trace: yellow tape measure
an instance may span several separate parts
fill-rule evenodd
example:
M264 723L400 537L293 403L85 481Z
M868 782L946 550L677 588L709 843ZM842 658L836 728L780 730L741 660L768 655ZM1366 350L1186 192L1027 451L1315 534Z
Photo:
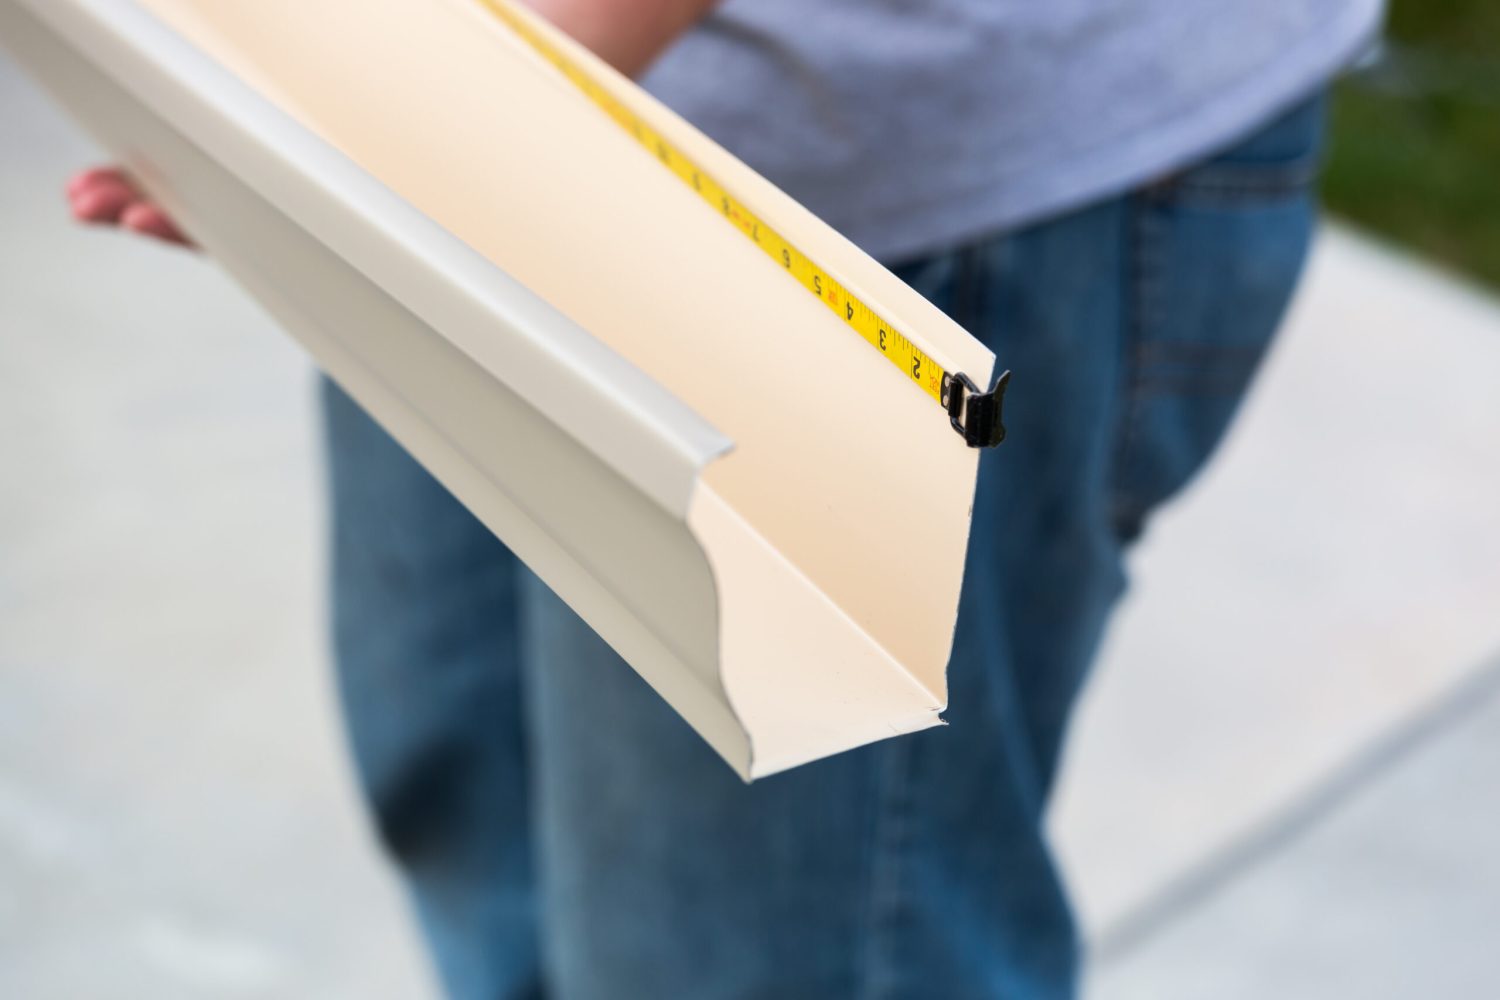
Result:
M964 373L948 373L897 329L769 225L621 101L606 86L588 74L511 6L510 0L478 0L485 7L556 68L593 103L628 132L651 154L823 303L948 412L951 424L972 447L992 447L1004 439L999 407L1010 373L1003 374L990 392L984 392Z

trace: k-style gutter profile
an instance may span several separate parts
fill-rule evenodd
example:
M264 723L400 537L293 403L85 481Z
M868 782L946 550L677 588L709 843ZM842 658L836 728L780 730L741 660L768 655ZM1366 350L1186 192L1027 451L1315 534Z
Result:
M450 231L141 5L127 0L0 0L0 41L193 235L386 429L598 631L744 778L752 778L882 737L935 724L945 701L940 667L914 670L743 513L731 492L706 485L709 470L737 446L698 410ZM960 536L957 566L924 616L951 624L962 561ZM763 636L769 627L792 629L782 647ZM806 650L808 662L788 664L788 650Z

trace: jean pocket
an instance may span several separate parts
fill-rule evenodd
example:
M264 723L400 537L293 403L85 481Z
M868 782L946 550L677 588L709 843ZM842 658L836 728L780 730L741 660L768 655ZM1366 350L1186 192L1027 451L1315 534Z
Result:
M1113 509L1116 531L1126 542L1138 534L1150 510L1184 486L1206 461L1226 430L1284 314L1304 264L1316 214L1314 189L1321 149L1323 109L1321 98L1300 106L1226 152L1141 190L1130 201L1128 317L1121 413L1113 474Z
M1327 97L1322 93L1300 104L1231 147L1191 167L1168 176L1145 188L1145 195L1153 200L1184 205L1229 205L1301 198L1313 187L1321 171L1327 108Z

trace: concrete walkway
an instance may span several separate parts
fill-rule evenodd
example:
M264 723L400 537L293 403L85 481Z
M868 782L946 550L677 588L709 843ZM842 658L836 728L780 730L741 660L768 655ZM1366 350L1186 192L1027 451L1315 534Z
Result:
M1090 926L1102 935L1173 879L1318 786L1401 722L1435 704L1500 650L1500 313L1494 300L1339 229L1326 230L1298 304L1235 431L1218 460L1181 500L1162 512L1132 560L1133 589L1115 623L1101 664L1084 702L1054 825Z
M0 61L0 597L0 996L23 998L424 998L433 988L397 888L377 858L352 791L320 640L322 532L311 372L294 347L203 260L68 225L58 192L66 173L98 155ZM1098 955L1092 993L1098 999L1476 996L1500 975L1491 931L1500 924L1499 702L1492 657L1500 634L1500 312L1490 300L1342 231L1325 236L1296 316L1240 426L1213 470L1154 525L1133 563L1135 584L1079 718L1054 827Z

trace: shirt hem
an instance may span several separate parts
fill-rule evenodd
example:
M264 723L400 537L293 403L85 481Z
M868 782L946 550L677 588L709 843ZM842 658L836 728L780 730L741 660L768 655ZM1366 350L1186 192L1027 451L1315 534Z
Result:
M1046 172L1018 172L966 184L957 196L950 187L943 203L866 210L865 218L879 219L879 227L849 226L842 232L876 259L895 263L958 246L989 234L1019 229L1129 191L1152 180L1181 169L1231 144L1316 92L1365 49L1376 33L1382 4L1377 0L1351 7L1331 28L1311 36L1283 59L1188 113L1142 127L1131 137L1096 147L1086 156ZM1007 201L1007 190L1027 191L1025 200Z

